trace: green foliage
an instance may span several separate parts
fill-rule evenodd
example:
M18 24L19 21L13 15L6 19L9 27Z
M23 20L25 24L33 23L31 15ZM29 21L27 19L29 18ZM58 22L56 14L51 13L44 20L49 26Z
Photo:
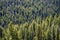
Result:
M58 16L60 12L59 1L60 0L1 0L0 3L0 22L1 24L0 25L3 25L5 26L9 24L11 20L14 24L18 24L28 22L32 22L32 20L36 19L38 17L42 16L44 18L50 15L51 13L53 15L58 14ZM6 25L4 25L4 24L5 24Z
M60 16L54 16L54 18L51 17L53 16L50 16L48 17L44 20L38 20L39 18L36 19L41 22L39 23L35 20L32 21L32 23L27 23L27 22L23 24L17 25L18 24L14 24L10 22L8 26L9 27L2 31L3 33L3 35L2 40L60 40L60 23L59 25L60 21Z
M60 1L58 0L0 0L0 40L60 40L60 9L59 5Z

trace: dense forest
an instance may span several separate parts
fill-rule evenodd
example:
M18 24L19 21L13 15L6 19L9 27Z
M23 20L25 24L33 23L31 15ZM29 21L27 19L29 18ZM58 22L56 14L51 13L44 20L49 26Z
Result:
M0 0L0 40L60 40L60 0Z

